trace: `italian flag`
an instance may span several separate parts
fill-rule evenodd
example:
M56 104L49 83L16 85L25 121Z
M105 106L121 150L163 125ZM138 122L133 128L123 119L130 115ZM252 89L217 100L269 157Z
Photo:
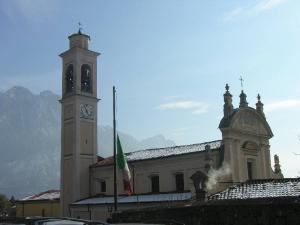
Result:
M119 136L117 136L117 164L119 169L122 170L123 176L123 180L124 190L126 194L130 195L132 194L132 190L130 182L131 178L131 175L122 149L120 139L119 141Z

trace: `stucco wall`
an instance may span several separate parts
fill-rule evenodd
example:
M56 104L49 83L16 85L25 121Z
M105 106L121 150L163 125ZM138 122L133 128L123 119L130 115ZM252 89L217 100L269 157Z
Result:
M189 190L193 192L195 191L194 185L192 180L190 177L197 171L204 171L206 164L210 163L212 167L218 167L220 163L221 154L220 150L210 150L209 156L213 159L209 162L205 159L205 153L203 152L194 153L164 158L160 159L146 160L129 163L129 167L132 175L132 186L136 194L147 193L151 192L151 181L150 177L153 175L159 175L159 182L160 192L171 192L176 191L175 178L175 173L183 173L184 177L184 190ZM100 181L105 180L106 182L107 191L101 194L113 195L113 168L112 164L107 166L102 166L91 169L92 175L91 174L92 192L92 196L100 193ZM123 194L122 174L119 171L118 176L118 193Z
M38 216L54 217L58 217L60 214L60 208L59 201L55 200L53 201L30 201L26 202L26 201L21 202L17 202L16 207L16 216L19 217ZM44 216L43 213L43 209L44 211Z

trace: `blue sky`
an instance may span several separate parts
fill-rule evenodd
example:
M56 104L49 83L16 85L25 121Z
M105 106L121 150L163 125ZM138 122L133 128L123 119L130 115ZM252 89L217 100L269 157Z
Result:
M239 79L242 74L244 81L244 87L250 106L255 106L257 93L261 94L266 111L266 116L275 136L271 140L271 154L279 154L285 176L292 177L299 175L300 156L295 156L296 152L300 153L300 142L298 138L300 131L300 90L299 86L300 70L300 1L292 0L204 1L161 0L141 1L111 1L38 0L0 0L1 53L0 90L4 91L15 85L22 85L37 93L48 89L60 95L61 89L61 62L58 55L68 48L68 36L78 30L77 22L83 23L83 32L91 35L91 49L102 53L98 61L98 93L101 100L99 107L100 118L99 123L111 126L112 114L112 86L116 85L118 96L117 112L119 129L139 139L161 134L179 144L188 144L220 139L221 134L217 127L222 115L224 85L229 82L234 99L233 105L237 108L241 89Z

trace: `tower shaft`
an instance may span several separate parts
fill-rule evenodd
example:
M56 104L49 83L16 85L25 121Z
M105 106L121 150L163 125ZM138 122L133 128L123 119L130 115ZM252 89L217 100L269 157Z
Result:
M70 216L69 205L77 200L89 197L90 193L89 166L95 163L97 159L97 67L97 56L100 54L89 50L89 36L84 34L79 33L69 36L69 49L60 55L63 63L62 68L62 98L60 101L62 105L61 124L61 196L60 200L61 204L61 216Z

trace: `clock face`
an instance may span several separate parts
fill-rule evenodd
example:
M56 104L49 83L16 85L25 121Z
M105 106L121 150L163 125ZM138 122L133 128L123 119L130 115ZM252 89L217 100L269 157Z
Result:
M80 104L80 118L89 119L93 120L94 118L93 106L88 104Z

